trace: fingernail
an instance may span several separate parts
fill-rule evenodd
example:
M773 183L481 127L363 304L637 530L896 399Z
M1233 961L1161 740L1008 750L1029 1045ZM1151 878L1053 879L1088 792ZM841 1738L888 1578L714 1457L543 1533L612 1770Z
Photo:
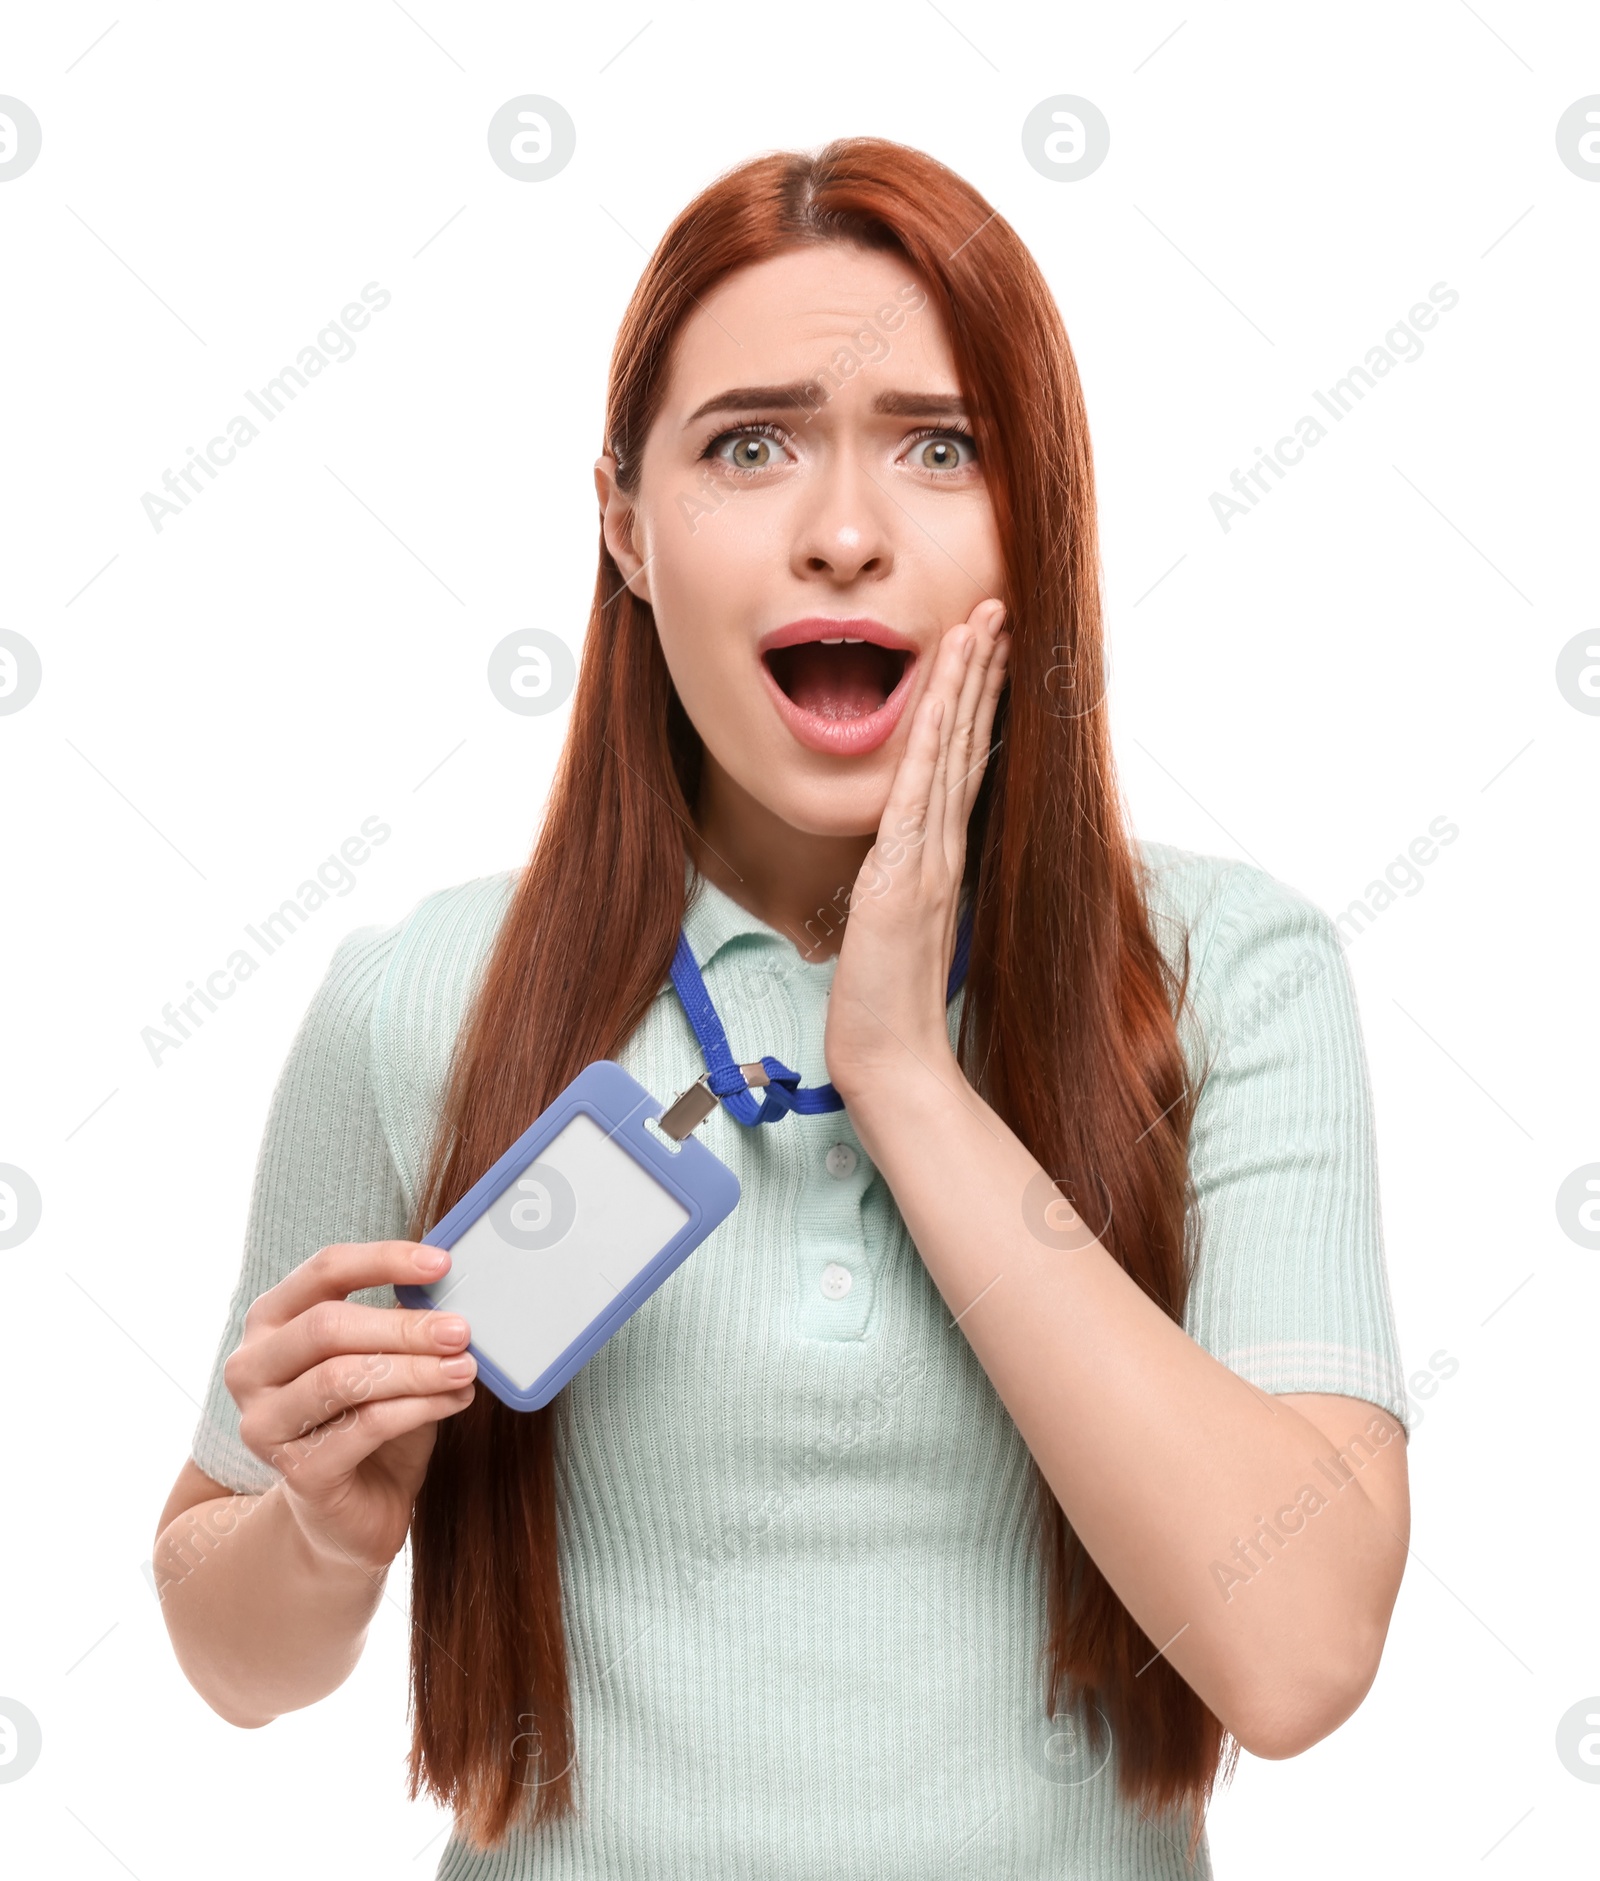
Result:
M437 1320L434 1325L434 1337L439 1344L446 1346L460 1344L468 1338L469 1330L467 1322L462 1318L454 1316L446 1316Z
M419 1252L416 1265L424 1272L435 1273L441 1272L449 1263L450 1257L448 1250L424 1246Z
M1004 605L1000 604L992 619L991 630L997 634L1004 624L1006 617L1006 610Z
M464 1380L473 1376L476 1370L476 1360L469 1354L442 1361L440 1369L443 1376L454 1379Z

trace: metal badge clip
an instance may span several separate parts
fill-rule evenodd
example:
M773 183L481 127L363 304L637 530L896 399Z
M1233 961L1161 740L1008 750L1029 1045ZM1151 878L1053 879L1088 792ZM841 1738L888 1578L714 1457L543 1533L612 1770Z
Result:
M716 1109L720 1099L709 1090L708 1073L692 1085L669 1105L655 1122L655 1128L676 1142L682 1142ZM767 1087L771 1080L763 1065L757 1062L737 1067L746 1080L747 1088Z
M717 1108L719 1099L710 1091L706 1077L702 1077L672 1102L657 1120L656 1127L665 1135L678 1142L684 1141L696 1127Z

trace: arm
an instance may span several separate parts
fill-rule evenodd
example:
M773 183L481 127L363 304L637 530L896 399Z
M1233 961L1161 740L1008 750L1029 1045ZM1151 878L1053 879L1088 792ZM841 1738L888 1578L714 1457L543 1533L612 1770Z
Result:
M229 1723L251 1729L329 1694L349 1676L359 1658L386 1577L315 1555L277 1486L255 1495L238 1495L211 1479L191 1460L185 1463L159 1521L152 1568L173 1648L187 1679L213 1709Z
M1398 1423L1373 1405L1334 1396L1267 1397L1211 1356L1166 1315L1084 1228L1071 1251L1041 1246L1024 1222L1022 1195L1044 1172L947 1057L910 1066L890 1090L859 1086L848 1099L852 1123L892 1189L923 1260L1085 1547L1147 1635L1246 1748L1267 1758L1292 1756L1332 1730L1356 1708L1374 1678L1405 1561L1408 1529L1405 1447ZM1052 1220L1078 1221L1064 1200Z
M852 906L830 1002L826 1056L858 1134L892 1190L921 1256L1077 1534L1141 1628L1245 1747L1264 1756L1292 1756L1331 1730L1357 1706L1374 1676L1406 1557L1405 1448L1395 1419L1354 1397L1265 1395L1209 1353L1146 1296L1051 1185L1048 1174L966 1080L950 1046L943 1003L969 815L981 776L1006 653L994 618L947 635ZM1049 1247L1030 1228L1023 1201L1031 1189L1051 1203Z
M342 1684L357 1663L392 1560L403 1544L441 1420L467 1407L474 1394L468 1323L458 1315L357 1304L347 1296L361 1288L436 1280L449 1268L446 1251L399 1241L323 1248L250 1306L242 1339L223 1369L239 1412L240 1440L277 1478L260 1493L233 1494L188 1462L163 1513L153 1556L158 1595L180 1665L201 1696L227 1721L249 1728L314 1702Z
M464 1320L395 1309L392 1283L430 1277L404 1234L408 1208L376 1107L369 1077L370 1013L397 933L366 928L343 938L295 1036L272 1099L260 1149L241 1264L191 1449L160 1517L152 1567L177 1659L199 1694L229 1722L250 1727L320 1699L343 1682L357 1663L432 1446L435 1420L470 1401L472 1387L441 1368L467 1341Z

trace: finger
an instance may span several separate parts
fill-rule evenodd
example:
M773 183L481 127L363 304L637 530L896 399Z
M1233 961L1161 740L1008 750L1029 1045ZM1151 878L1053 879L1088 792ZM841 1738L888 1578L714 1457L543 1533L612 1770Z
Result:
M947 634L940 650L945 657L944 679L946 704L941 729L940 763L948 765L952 739L958 727L962 700L975 657L979 635L968 623L962 623ZM936 768L935 790L940 782Z
M991 753L994 722L1009 663L1010 636L1002 630L997 636L995 648L986 670L982 692L975 715L972 758L966 775L962 811L964 829L982 782Z
M967 664L957 705L957 713L952 739L953 751L959 741L966 740L969 744L974 719L997 642L998 622L1003 619L1004 610L997 601L985 601L975 606L966 624L973 637L973 652ZM952 767L956 766L956 756L952 755ZM959 775L959 769L953 769L953 775Z
M951 783L951 790L959 795L959 816L964 839L968 819L976 802L985 770L989 765L989 746L995 732L995 712L1006 683L1006 671L1012 650L1012 636L1004 631L1004 624L995 624L972 715L968 760L959 774L959 793ZM1002 607L995 616L996 623L1004 623L1006 612Z
M935 652L928 683L914 711L907 743L891 786L870 860L874 868L874 893L881 893L889 874L921 851L930 828L939 827L932 818L931 793L965 664L960 640L963 629L957 626L943 635Z
M941 716L946 709L943 699L931 687L914 709L908 741L893 779L872 852L862 867L874 869L869 893L881 895L894 871L902 867L921 846L926 836L928 794L938 753Z
M922 827L925 838L942 839L945 821L945 800L951 738L965 677L971 659L976 636L965 622L949 629L941 640L930 687L942 701L938 746L924 801ZM925 843L918 863L926 865L928 857Z
M936 794L942 782L942 839L946 868L953 872L960 870L965 849L970 775L975 761L981 763L976 723L997 641L994 624L1001 611L997 602L985 602L974 608L967 624L974 635L973 650L965 670L947 755L945 776L935 782Z
M952 867L958 865L964 849L971 773L976 762L980 767L987 749L978 739L977 715L983 702L998 641L999 622L1004 618L1004 608L996 601L987 601L976 605L967 623L974 636L973 650L965 669L947 754L944 833L947 857Z
M963 623L948 631L941 644L939 658L934 677L945 703L940 729L939 749L929 787L926 825L929 835L942 836L945 824L947 782L952 737L955 730L961 696L974 653L977 636L971 627Z
M272 1332L243 1343L224 1365L224 1382L236 1396L242 1391L285 1385L318 1363L340 1354L453 1352L466 1345L470 1336L469 1322L458 1314L430 1310L369 1306L346 1300L322 1300Z
M467 1408L475 1396L475 1386L470 1384L454 1392L415 1397L400 1397L363 1405L336 1423L325 1424L303 1438L280 1445L272 1455L263 1458L284 1475L298 1494L311 1495L350 1473L382 1445L430 1422L438 1422Z
M245 1320L246 1329L261 1330L283 1325L322 1300L343 1299L353 1291L388 1284L428 1284L449 1270L449 1252L407 1240L365 1243L329 1245L308 1258L253 1303Z
M476 1376L477 1362L470 1352L441 1358L383 1353L343 1354L320 1363L287 1385L254 1397L241 1415L240 1438L257 1455L306 1437L320 1426L341 1421L369 1404L410 1396L426 1397L458 1391Z

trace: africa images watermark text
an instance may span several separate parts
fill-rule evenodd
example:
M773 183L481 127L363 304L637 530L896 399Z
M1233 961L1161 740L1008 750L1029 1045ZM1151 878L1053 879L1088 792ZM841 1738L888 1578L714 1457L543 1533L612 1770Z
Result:
M375 282L369 282L360 290L360 300L348 304L298 353L295 365L286 365L258 391L246 390L243 396L269 424L331 363L347 363L357 349L353 334L366 328L375 312L381 312L391 304L392 294ZM226 422L225 434L210 439L202 453L188 446L188 461L176 471L165 469L161 482L168 495L145 491L140 502L157 535L167 518L179 516L205 487L199 476L214 482L220 469L234 463L240 448L253 442L262 428L241 412Z
M189 979L187 996L162 1007L162 1025L145 1025L140 1035L156 1068L161 1068L166 1054L176 1050L227 1000L329 899L346 897L358 884L354 870L369 859L372 849L388 841L393 831L374 814L362 820L359 834L348 838L319 864L314 877L303 881L293 896L255 923L245 923L244 932L262 956L241 945L229 954L223 965L205 976L203 984Z
M1420 334L1433 329L1441 316L1458 306L1460 293L1441 280L1429 288L1428 299L1417 303L1383 335L1383 341L1367 349L1363 363L1350 366L1346 374L1324 390L1314 390L1310 396L1337 424L1400 363L1414 364L1426 348ZM1244 471L1234 468L1230 480L1232 493L1212 491L1209 504L1224 534L1228 532L1236 518L1247 516L1289 471L1303 461L1307 450L1329 435L1329 427L1317 416L1308 412L1293 422L1293 434L1280 437L1269 452L1257 445L1255 462Z

